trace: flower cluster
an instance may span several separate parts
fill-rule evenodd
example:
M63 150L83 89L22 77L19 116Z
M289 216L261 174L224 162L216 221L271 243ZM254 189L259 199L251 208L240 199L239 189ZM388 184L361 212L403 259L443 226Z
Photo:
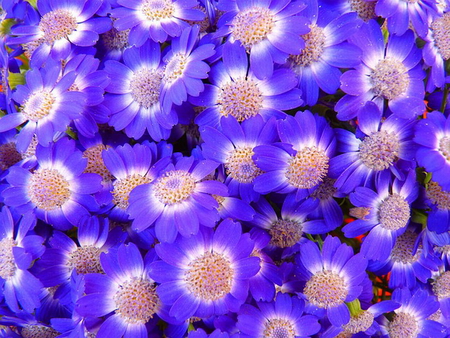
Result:
M348 337L450 337L450 0L0 0L0 337L67 338L247 338Z

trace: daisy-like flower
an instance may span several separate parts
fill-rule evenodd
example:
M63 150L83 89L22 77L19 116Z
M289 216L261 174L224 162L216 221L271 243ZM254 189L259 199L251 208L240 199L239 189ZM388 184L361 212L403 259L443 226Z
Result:
M302 97L307 105L313 106L317 103L319 96L319 89L329 94L334 94L338 89L340 84L341 68L349 68L357 66L361 63L361 50L353 44L347 42L347 39L359 28L363 22L357 18L356 13L348 13L340 16L330 21L330 14L324 13L325 7L319 8L317 0L308 1L308 6L304 13L309 20L309 27L310 31L302 35L305 42L305 47L301 52L291 53L288 60L288 64L294 71L297 75L299 79L299 86L302 91Z
M37 146L36 155L38 166L33 172L17 166L10 168L10 172L6 178L10 186L3 191L4 202L21 213L32 211L40 219L61 230L66 230L77 225L82 217L89 214L89 210L94 211L98 206L95 200L91 195L101 190L101 178L98 174L83 173L87 160L82 157L81 151L75 149L75 141L63 138L49 147Z
M97 318L111 314L101 325L97 333L97 337L148 337L148 331L146 325L161 311L161 302L156 292L155 282L149 276L149 266L155 257L154 251L149 251L144 259L135 244L131 243L126 245L122 244L117 251L111 251L107 253L102 253L100 259L101 265L106 274L100 274L94 273L85 275L85 289L86 295L78 300L76 310L79 314L85 317L93 317Z
M30 22L26 24L15 26L11 32L14 37L9 39L9 44L28 44L28 48L32 50L31 57L31 64L34 66L39 66L43 64L49 56L58 61L67 57L70 53L72 45L85 47L92 46L97 42L100 33L108 31L111 27L111 18L102 17L93 17L102 4L102 1L97 1L75 0L68 2L60 1L40 0L37 4L38 13L30 13L27 17Z
M416 155L418 165L424 167L426 171L432 173L432 179L440 185L445 190L450 190L450 127L449 118L437 111L428 114L426 119L420 120L416 127L414 140L419 146Z
M240 196L244 201L248 202L255 201L259 199L260 194L254 191L253 186L254 179L263 173L256 165L252 158L254 154L253 150L256 146L264 144L271 144L278 139L275 119L271 118L266 123L260 115L244 120L240 125L234 116L222 117L220 121L220 130L209 126L204 127L200 132L204 142L201 146L202 152L206 159L211 159L224 165L227 176L225 182L228 185L230 196Z
M366 0L319 0L319 5L320 5L327 10L334 11L343 14L350 12L356 12L359 18L367 22L369 20L377 17L375 10L376 1Z
M375 20L371 20L355 33L348 40L363 50L362 63L353 70L346 71L341 78L341 89L347 94L337 102L335 109L338 113L337 118L343 121L369 113L365 109L365 102L374 101L382 112L386 101L393 114L406 119L411 119L423 113L425 106L423 100L425 92L423 80L425 76L421 62L421 51L416 47L414 33L410 30L401 36L391 34L386 44L385 44L380 26Z
M267 79L271 77L274 69L274 63L280 64L285 62L289 54L298 54L305 44L299 36L308 32L307 21L304 17L296 15L306 7L303 3L287 1L273 0L268 1L258 0L253 1L237 0L236 6L222 15L218 22L218 29L215 36L228 36L228 40L224 47L225 52L234 42L244 47L250 55L250 68L258 79Z
M139 139L147 130L153 140L158 141L169 137L171 128L177 123L177 116L173 110L163 113L161 105L160 92L164 70L161 64L161 56L160 47L156 42L148 41L139 48L131 47L123 52L123 63L113 60L106 61L104 69L112 80L106 88L104 103L111 111L111 117L108 123L117 130L124 130L127 136Z
M415 0L411 1L399 0L378 0L376 4L376 14L387 19L387 27L390 33L400 36L404 34L411 25L413 26L415 32L422 38L427 34L428 24L428 18L431 16L436 16L438 11L437 4L440 1L428 0Z
M427 225L428 230L441 234L446 232L450 230L450 191L442 189L442 187L435 181L431 180L425 184L426 196L426 202L430 209L428 210Z
M435 88L442 88L445 84L445 78L446 74L445 67L445 62L450 59L449 35L450 33L450 12L446 12L441 16L434 17L431 21L427 35L424 39L426 42L422 51L424 63L431 68L427 85L427 92L433 92Z
M341 243L339 239L328 235L325 240L321 252L315 243L308 241L301 245L300 250L300 255L296 257L299 263L305 268L300 270L300 279L306 280L306 284L303 290L303 294L312 306L317 308L326 310L327 317L331 324L338 327L347 324L350 320L350 313L346 303L350 302L359 297L363 289L361 284L366 274L365 270L367 265L367 260L359 253L354 255L351 247Z
M312 315L307 315L303 314L305 307L305 301L297 297L282 293L278 293L272 302L257 302L258 308L248 304L243 305L239 311L237 325L244 335L241 337L259 337L263 338L282 337L310 337L315 334L320 330L321 326L318 322L318 318Z
M225 196L228 192L227 187L221 182L214 180L203 180L208 175L213 174L219 163L208 160L197 161L192 157L182 157L174 164L170 163L160 174L154 182L136 187L130 194L128 213L133 221L132 226L134 230L141 231L154 224L156 236L160 242L173 242L178 233L186 237L197 234L200 224L210 227L215 225L218 217L217 210L218 203L212 195Z
M0 133L0 181L7 174L7 170L12 166L19 162L23 160L22 154L17 150L16 145L16 139L17 131L13 129L2 133Z
M170 111L172 104L180 105L187 100L188 95L196 97L204 90L204 85L202 79L207 79L210 68L204 60L214 55L214 44L206 43L198 45L199 29L198 25L185 28L179 38L174 38L171 42L171 44L163 58L164 64L164 71L161 83L161 92L163 108L166 111Z
M256 164L264 173L254 179L254 190L262 194L271 192L288 193L295 192L298 200L310 196L317 188L327 175L330 165L330 158L334 155L336 148L336 138L333 130L328 124L324 117L314 114L309 111L299 112L294 117L288 116L278 122L278 133L283 145L261 145L254 148L254 160Z
M109 216L112 220L124 222L130 219L127 212L129 202L130 192L138 186L149 183L156 179L160 170L164 168L171 159L166 157L158 161L157 154L153 152L149 141L142 144L136 144L132 147L127 143L122 146L107 149L102 151L102 155L105 167L114 178L112 184L112 203L107 208L111 209L109 212Z
M367 259L384 261L389 257L397 237L405 231L410 221L411 213L411 205L418 196L418 185L416 179L415 171L411 170L404 182L397 179L392 183L389 175L380 175L377 184L376 191L363 187L357 187L354 193L350 194L350 200L356 208L350 209L350 215L356 216L358 219L346 225L342 230L347 238L353 238L363 234L369 231L361 246L361 252Z
M181 35L183 28L190 26L186 20L195 21L201 21L206 15L200 10L194 7L199 4L197 0L135 0L131 1L127 0L118 0L117 2L120 6L112 10L112 17L117 19L114 23L114 27L120 31L131 29L129 33L129 44L139 47L143 45L149 38L155 42L165 42L170 37L176 37Z
M382 333L388 335L393 338L410 337L434 337L438 338L447 336L447 330L442 324L428 318L439 309L439 304L434 297L425 290L419 288L413 291L407 288L402 288L394 291L391 298L402 305L394 311L393 319L389 322L385 317L383 321Z
M214 127L218 126L221 117L230 115L240 122L254 116L261 115L266 122L272 116L279 118L286 116L282 110L287 110L299 107L302 103L300 90L295 87L298 82L293 72L287 69L279 69L273 72L273 75L265 80L260 80L255 76L253 71L248 69L248 59L244 47L235 42L223 50L223 62L219 61L211 68L209 80L211 84L205 84L205 91L199 96L190 98L191 103L206 108L195 118L195 123L201 126L209 125Z
M32 231L37 221L31 213L24 214L16 223L8 207L5 206L1 210L0 217L0 297L12 311L18 312L22 309L31 314L36 308L40 306L40 293L43 287L41 282L28 270L34 261L44 253L45 248L42 244L45 239L32 233Z
M358 133L362 139L357 138L354 133L343 129L337 129L338 150L341 154L330 159L330 177L336 179L335 186L343 193L349 193L359 186L373 187L378 176L385 172L391 173L400 180L404 180L407 172L415 167L415 154L417 147L413 140L416 121L403 119L394 114L385 119L376 104L369 101L364 107L365 113L360 115L358 122Z
M60 62L54 62L49 60L44 68L38 69L34 68L26 73L26 85L17 86L12 98L16 102L21 106L18 112L11 113L0 118L0 132L12 129L24 124L23 128L19 132L17 144L19 150L25 152L30 144L33 137L36 134L39 144L46 146L55 138L58 132L64 132L71 121L80 117L86 99L85 94L77 91L69 90L76 76L75 72L69 72L59 79L62 70Z
M220 315L231 311L236 312L245 301L248 295L248 279L256 274L260 267L258 257L251 256L255 244L250 238L249 234L242 234L241 225L228 219L221 222L215 231L211 228L203 227L197 234L190 237L178 237L174 243L160 243L156 245L155 250L162 261L156 261L151 265L150 276L160 284L156 290L163 304L170 306L169 315L180 321L193 317L208 318L214 315Z
M450 318L450 271L442 271L433 277L433 281L431 283L433 292L439 302L442 314L446 319Z

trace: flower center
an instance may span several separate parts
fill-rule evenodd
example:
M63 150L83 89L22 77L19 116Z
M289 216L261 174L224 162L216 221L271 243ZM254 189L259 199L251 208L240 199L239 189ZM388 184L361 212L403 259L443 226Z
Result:
M374 318L373 314L368 311L363 311L363 312L359 314L356 316L351 316L349 323L345 324L343 328L345 333L355 334L361 332L363 332L370 328L371 325L373 324Z
M119 208L124 210L128 208L129 203L128 201L130 192L136 187L140 185L146 184L152 181L147 177L136 173L127 176L126 178L117 180L113 183L114 188L112 192L113 196L113 203Z
M30 196L31 202L35 204L37 208L42 209L46 211L50 211L60 207L69 199L71 195L69 182L55 169L39 169L33 173L28 186L28 192Z
M41 19L39 24L39 28L43 33L43 41L49 45L60 39L65 38L73 32L77 27L77 18L73 15L67 10L61 9L57 9L59 10L52 11L44 15Z
M103 144L99 144L86 149L83 153L83 157L87 159L87 165L84 171L86 173L95 173L101 176L104 182L108 182L112 180L112 175L105 165L102 156L102 152L107 149Z
M43 118L51 113L54 104L56 99L51 92L43 90L35 92L30 95L24 103L22 112L26 117L29 120L36 122Z
M188 57L185 55L180 53L176 53L178 54L173 55L167 63L164 69L164 74L163 78L165 82L170 84L176 80L182 77L187 65Z
M8 142L10 143L1 144L0 147L0 171L2 171L6 170L18 162L22 160L22 155L17 151L16 146L14 142Z
M350 7L351 11L352 11L356 12L361 19L367 22L371 19L376 17L375 8L376 2L369 2L362 0L348 0Z
M446 160L450 162L450 138L447 136L442 137L439 142L439 147L438 149Z
M450 41L449 37L450 31L450 13L448 12L443 14L443 16L437 18L431 23L430 27L432 31L434 42L439 52L444 60L450 59Z
M446 271L443 273L438 277L436 279L433 284L433 291L434 293L438 298L440 300L447 298L450 298L450 271Z
M219 106L220 113L224 116L232 115L234 117L240 122L257 115L263 106L262 94L258 87L256 82L250 79L248 80L242 78L230 82L224 85L218 95L217 103Z
M247 49L267 38L267 35L271 33L275 26L275 19L273 14L268 8L258 7L254 7L240 12L233 18L231 25L231 33L235 39L240 41Z
M240 148L237 148L230 152L225 161L225 166L227 174L231 176L234 179L241 183L252 183L254 179L258 176L262 174L262 172L255 164L252 158L253 154L254 156L253 148L249 147L244 147Z
M5 237L0 242L0 278L7 279L11 277L15 274L16 268L15 261L13 253L13 249L17 244L13 239Z
M123 31L118 31L117 29L113 28L103 34L100 35L102 41L104 45L109 51L114 50L122 50L129 46L128 39L130 29L127 29ZM113 21L115 21L114 18Z
M446 210L450 210L450 192L446 191L443 190L441 186L437 183L433 181L430 181L427 186L426 191L427 197L439 208L437 209Z
M375 171L381 171L387 169L393 165L393 163L397 161L400 148L400 144L396 135L383 131L379 131L371 134L371 135L364 138L359 147L359 157L365 166Z
M324 177L323 181L311 195L312 198L323 200L327 200L333 197L336 192L337 192L337 188L333 187L336 180L328 177Z
M408 71L401 61L388 58L379 61L376 67L372 71L370 75L370 80L372 85L372 89L376 96L380 96L388 100L392 100L405 93L409 85L409 78Z
M298 151L296 155L288 160L288 167L286 171L285 176L290 184L299 189L308 189L313 187L320 183L328 173L329 159L325 152L314 146L310 147L305 147Z
M67 264L71 270L75 269L78 274L97 273L102 273L104 272L100 263L100 255L102 251L98 248L93 246L83 246L78 248L69 254L69 259Z
M405 264L412 263L416 262L419 258L422 250L420 244L414 256L413 254L414 246L417 236L414 232L410 231L406 231L405 233L401 235L397 238L394 246L391 252L391 257L392 261L399 263Z
M163 21L172 18L175 12L175 6L172 0L144 0L141 7L142 12L149 21Z
M35 156L36 152L36 148L38 143L36 134L34 134L27 149L21 154L22 156L22 158L30 158Z
M328 308L335 307L341 304L343 304L348 294L347 286L343 278L333 272L328 270L324 270L313 275L307 283L303 292L308 298L312 305L322 308Z
M156 292L155 284L151 280L134 277L129 280L125 281L119 288L113 298L117 307L116 314L120 315L128 324L145 324L150 320L158 309L160 302Z
M410 314L402 312L398 312L400 313L396 313L392 321L388 325L387 329L389 333L389 337L394 338L413 338L417 337L419 332L419 328L418 323L414 316Z
M28 325L23 328L21 332L21 336L25 338L52 338L56 337L60 335L60 333L56 331L52 328L41 325Z
M269 233L271 235L271 239L270 244L282 248L290 247L297 243L300 239L303 233L302 228L302 224L298 221L288 220L279 219L270 226Z
M186 281L188 290L197 297L206 300L212 301L220 299L230 292L234 275L234 271L229 260L221 254L207 251L202 255L189 263L189 269L185 272L184 279Z
M323 28L319 27L314 24L309 26L310 32L301 36L305 42L305 46L299 55L290 55L290 59L292 60L295 65L302 67L306 67L315 62L319 60L323 52L326 40L326 36L323 32Z
M379 210L379 217L380 225L385 229L393 231L397 230L406 226L408 223L410 216L410 207L407 201L401 196L397 194L392 194L382 201Z
M160 91L161 81L163 76L162 71L156 70L149 70L145 68L134 74L130 82L130 87L131 95L136 102L141 106L147 109L151 107L155 104L159 102Z
M161 203L166 204L174 204L185 200L189 198L194 190L196 185L195 181L190 173L182 170L172 170L174 171L169 171L163 174L163 176L159 178L154 187L155 196Z
M295 326L289 320L280 318L267 319L265 323L265 328L263 334L263 338L296 338L295 330Z

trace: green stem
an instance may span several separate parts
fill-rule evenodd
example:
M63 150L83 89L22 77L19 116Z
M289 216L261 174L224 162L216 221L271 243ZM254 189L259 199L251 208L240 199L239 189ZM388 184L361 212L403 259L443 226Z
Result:
M443 98L441 104L440 110L443 114L444 113L447 102L448 95L449 93L449 87L446 83L443 93Z

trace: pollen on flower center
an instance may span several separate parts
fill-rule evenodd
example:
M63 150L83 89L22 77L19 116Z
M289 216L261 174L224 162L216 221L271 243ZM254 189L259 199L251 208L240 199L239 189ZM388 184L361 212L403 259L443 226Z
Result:
M113 203L119 208L124 210L128 208L129 202L129 195L132 190L139 185L150 183L152 181L147 177L136 173L127 176L126 178L116 180L113 184L114 188L112 192L113 196Z
M60 207L69 199L71 195L69 183L59 171L55 169L39 169L33 173L28 186L28 191L32 203L34 203L37 207L46 211L50 211Z
M352 11L356 12L361 19L367 22L371 19L376 17L375 8L376 2L370 2L362 0L348 0L350 7L351 11Z
M264 325L263 338L295 338L296 336L295 327L292 322L286 319L280 318L267 319Z
M232 115L234 117L240 122L257 115L263 106L262 94L258 87L256 82L250 79L248 80L241 78L230 82L224 85L219 93L217 101L220 113L224 116Z
M194 179L190 173L182 170L173 170L165 173L157 180L154 186L155 197L163 204L174 204L182 201L188 199L191 195L195 188L196 184Z
M175 6L172 0L145 0L142 2L141 11L149 21L163 21L172 18L175 12Z
M417 321L414 316L408 313L400 312L396 313L392 321L388 324L387 329L389 333L389 337L394 338L414 338L418 336L419 330L419 326Z
M443 136L439 141L439 145L438 149L446 160L450 162L450 137L446 136Z
M21 336L25 338L52 338L56 337L60 335L60 333L53 329L54 328L36 324L38 325L28 325L23 328L21 332Z
M56 41L65 38L73 32L77 27L77 20L75 16L67 10L62 9L58 9L47 13L41 18L39 25L39 29L43 32L43 38L44 42L48 44L52 44Z
M183 74L186 68L188 59L187 56L181 53L177 53L171 57L164 68L164 73L163 80L169 84L180 78Z
M239 12L232 21L231 26L231 32L232 36L248 49L267 38L267 36L271 33L275 26L275 19L273 14L269 8L253 7L252 8Z
M279 219L272 224L269 230L269 234L271 235L271 239L270 244L282 248L290 247L297 243L300 239L303 233L302 228L303 230L302 224L296 221L292 220L287 220Z
M109 51L114 50L122 50L127 47L129 46L128 39L130 29L122 30L124 31L119 31L113 27L113 28L103 34L100 35L100 37L103 42L105 46ZM113 21L115 20L113 17Z
M295 156L290 158L288 162L288 167L285 173L285 176L290 184L299 189L307 189L312 188L323 181L324 177L327 175L329 166L329 159L324 151L314 146L310 147L305 147L299 150Z
M413 263L419 259L422 250L420 245L415 254L413 255L414 246L417 236L413 231L407 231L401 235L397 238L394 246L391 252L391 257L392 261L404 264Z
M43 90L35 92L30 95L25 102L23 106L22 112L26 117L29 120L36 122L43 118L51 113L54 104L56 99L51 92Z
M439 52L444 60L450 59L450 40L449 36L450 30L450 13L446 12L440 17L435 18L430 26L435 44Z
M311 195L312 198L317 198L321 200L326 200L333 197L333 195L337 192L337 188L333 186L336 180L329 177L324 177L323 181Z
M392 194L382 201L379 207L379 219L381 227L388 230L394 231L402 228L406 226L409 220L410 216L410 207L407 201L401 196L397 194Z
M151 280L134 277L122 284L119 288L113 298L117 308L116 313L124 319L128 324L145 324L150 320L159 308L160 302L156 292L155 284Z
M348 323L343 326L344 332L352 334L357 334L355 333L363 332L370 328L370 327L373 323L374 319L374 315L368 311L363 311L363 312L359 314L356 316L351 316L349 323Z
M93 246L81 246L74 251L69 254L69 259L67 264L70 270L75 269L78 274L97 273L103 273L102 267L100 263L100 259L101 249Z
M445 271L438 277L436 279L433 283L433 292L438 298L440 300L447 298L450 298L450 271Z
M22 155L17 151L16 146L14 142L8 142L10 143L1 144L0 147L0 171L2 171L6 170L18 162L22 160Z
M405 93L409 85L409 78L408 71L401 61L388 58L379 61L378 63L372 71L370 75L370 80L372 85L372 89L376 96L380 96L388 100L392 100Z
M197 297L206 300L212 301L217 300L223 297L231 291L232 283L234 275L234 271L229 260L221 254L208 251L203 254L189 263L189 269L185 271L184 279L186 283L188 290Z
M88 159L87 164L85 171L83 172L88 173L95 173L101 176L104 182L108 182L112 180L112 175L105 165L102 156L102 152L107 149L103 144L99 144L86 149L83 153L83 157Z
M382 130L371 134L371 135L364 138L359 147L359 156L364 165L369 168L376 171L381 171L387 169L393 165L393 163L397 161L399 155L400 147L399 141L397 136Z
M6 237L0 241L0 278L7 279L11 277L15 274L16 268L15 261L13 253L13 248L17 245L16 241L10 238Z
M326 308L335 307L341 304L343 304L348 294L347 286L343 278L334 272L327 270L326 270L315 273L308 281L303 292L311 303L312 304L321 308Z
M262 172L255 164L252 158L254 154L252 147L240 147L242 148L237 148L230 152L225 161L226 173L236 180L241 183L251 183L258 176L262 174Z
M450 210L450 192L446 191L444 191L440 185L437 182L431 181L427 184L426 192L427 196L432 202L432 203L436 204L437 208L443 210Z
M290 55L290 59L292 60L295 65L302 67L306 67L315 62L318 61L323 52L326 40L326 36L323 32L323 28L319 27L314 24L309 26L310 30L307 34L301 35L305 42L305 46L299 55Z
M143 107L147 109L151 107L155 104L159 102L160 90L161 82L163 75L162 71L156 70L151 70L144 68L134 74L130 82L130 87L131 95L136 102Z

